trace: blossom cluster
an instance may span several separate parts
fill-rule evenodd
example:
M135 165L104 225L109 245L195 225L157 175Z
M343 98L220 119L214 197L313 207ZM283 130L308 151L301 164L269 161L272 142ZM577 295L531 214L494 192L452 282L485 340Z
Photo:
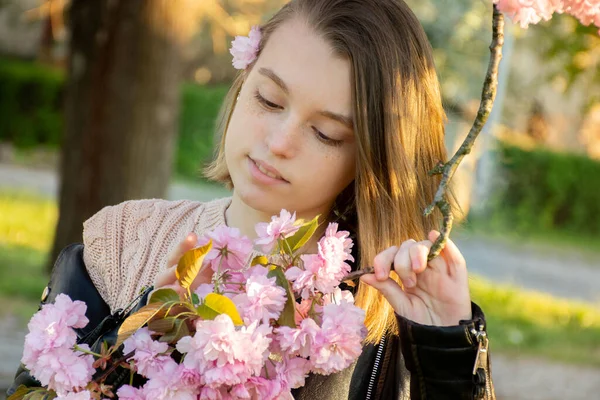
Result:
M350 269L352 242L348 232L338 230L337 224L329 224L317 245L317 254L300 254L311 224L296 219L296 215L282 209L280 215L256 226L257 238L253 241L242 235L238 229L220 226L199 239L198 247L211 244L202 261L204 267L213 269L213 282L200 284L193 293L198 305L208 304L209 296L219 296L235 306L235 317L226 311L210 318L188 319L189 333L173 342L161 341L161 332L152 331L151 325L141 327L124 341L122 352L134 372L148 379L141 387L126 385L113 389L121 400L177 399L292 399L291 389L303 386L309 373L329 375L347 368L361 353L366 331L363 310L355 306L352 292L340 290L339 284ZM85 306L80 302L65 303L69 298L60 294L56 304L48 305L32 319L23 361L37 379L44 378L48 371L42 371L39 354L52 352L54 348L72 349L76 338L71 328L85 326ZM63 354L53 353L50 357L53 363L42 365L47 370L56 371L55 365L66 360L70 363L69 376L65 379L66 372L53 373L52 378L45 378L42 383L67 399L82 400L112 397L112 392L99 393L91 383L93 356L82 356L69 349L73 355L66 359ZM265 256L257 256L255 247L265 251ZM315 218L312 226L314 231L318 225ZM76 365L72 357L78 357L80 363ZM62 310L68 309L69 319Z
M567 13L577 18L582 24L587 25L593 24L600 27L600 2L593 0L494 0L494 4L497 4L499 10L505 13L524 28L528 27L529 24L536 24L543 20L549 20L554 13Z
M85 345L76 346L77 335L72 328L82 328L86 326L89 320L85 317L86 305L80 301L72 301L67 295L59 294L53 304L46 304L33 316L28 325L29 332L26 336L22 361L41 384L56 392L60 398L87 385L95 371L92 366L94 362L93 356L83 353L90 348Z

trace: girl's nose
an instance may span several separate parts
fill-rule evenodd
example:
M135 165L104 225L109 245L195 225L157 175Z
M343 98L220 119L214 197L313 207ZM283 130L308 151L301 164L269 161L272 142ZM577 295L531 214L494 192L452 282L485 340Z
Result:
M299 145L298 141L300 138L300 133L298 127L290 123L286 123L271 131L267 138L267 146L270 152L277 157L286 158L292 158L296 153Z

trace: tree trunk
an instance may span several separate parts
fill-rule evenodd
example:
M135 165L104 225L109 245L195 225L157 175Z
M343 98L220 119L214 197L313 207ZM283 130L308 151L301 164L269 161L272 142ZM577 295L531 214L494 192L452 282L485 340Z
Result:
M60 212L50 264L55 259L62 248L70 243L82 241L82 223L103 207L132 199L164 197L171 173L180 102L181 56L183 41L188 37L178 29L177 17L185 17L185 0L73 0L69 13L71 36L65 108L66 129L62 151L61 169Z

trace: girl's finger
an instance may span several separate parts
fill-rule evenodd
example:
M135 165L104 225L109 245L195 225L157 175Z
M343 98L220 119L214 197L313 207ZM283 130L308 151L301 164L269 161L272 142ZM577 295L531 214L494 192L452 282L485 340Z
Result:
M410 288L415 286L417 278L415 273L412 268L412 265L410 255L410 248L416 244L416 240L410 239L402 243L399 250L396 254L394 260L394 269L397 274L402 282L404 286Z
M177 264L182 256L188 251L195 247L197 243L197 235L192 232L187 235L185 239L181 242L178 245L169 255L167 258L167 265L170 267Z
M449 275L454 275L455 272L459 270L466 270L466 262L462 254L454 242L449 238L448 238L444 247L444 248L440 254L446 261ZM429 233L430 240L435 241L439 237L440 233L434 230Z
M385 281L389 276L390 270L396 254L399 248L395 246L391 246L383 251L376 255L373 262L374 270L374 274L376 279L381 281Z
M380 291L391 305L396 313L405 317L409 317L410 301L406 294L397 282L390 278L383 281L378 280L373 274L364 274L360 279L362 282L371 286Z
M425 240L416 243L410 247L409 251L411 262L411 266L412 270L417 274L422 273L427 267L427 258L431 247L433 243L429 240Z

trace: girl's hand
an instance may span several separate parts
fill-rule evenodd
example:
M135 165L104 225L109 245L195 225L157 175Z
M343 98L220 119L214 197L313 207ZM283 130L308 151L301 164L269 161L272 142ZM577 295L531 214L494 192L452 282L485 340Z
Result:
M427 258L430 248L439 235L438 231L430 231L428 240L417 242L411 239L403 243L400 247L393 246L379 253L374 260L374 274L366 274L361 277L361 281L379 290L393 307L396 313L419 324L435 326L457 326L460 320L470 320L472 316L466 264L464 258L454 243L449 238L441 253L431 261L427 262ZM389 277L392 266L402 282L404 289L396 282Z
M155 290L162 288L171 288L181 295L186 292L177 281L176 274L177 265L181 257L188 251L196 247L198 239L196 234L192 232L174 249L170 253L167 258L167 262L170 267L157 275L154 282L154 286ZM192 293L201 283L211 283L213 272L211 268L205 268L203 267L198 274L190 287Z

